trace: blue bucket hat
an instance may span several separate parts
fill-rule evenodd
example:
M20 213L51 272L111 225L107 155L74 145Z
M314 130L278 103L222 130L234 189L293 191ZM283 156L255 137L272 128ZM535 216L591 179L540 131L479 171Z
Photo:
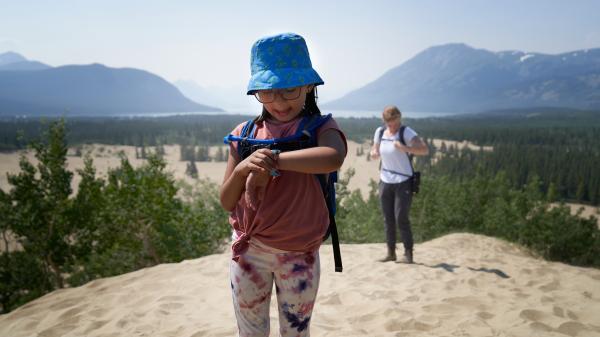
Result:
M296 87L310 84L319 85L324 84L323 80L313 68L305 40L299 35L292 33L281 34L262 38L255 42L251 51L251 78L248 85L248 95L252 95L257 90L263 90Z

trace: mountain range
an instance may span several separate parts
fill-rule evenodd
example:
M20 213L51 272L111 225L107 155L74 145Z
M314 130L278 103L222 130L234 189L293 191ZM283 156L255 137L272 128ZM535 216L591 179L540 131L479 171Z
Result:
M197 103L187 98L174 86L159 76L143 70L128 68L111 68L100 64L80 65L71 65L52 67L39 62L28 60L15 52L0 54L0 115L53 115L57 114L80 115L119 115L170 112L191 112L222 111L221 109Z
M475 112L498 109L527 108L545 106L584 109L600 109L600 48L575 51L554 55L516 51L491 52L486 50L473 48L464 44L447 44L426 49L409 60L390 70L374 81L337 99L321 105L324 109L371 110L380 110L387 105L394 104L402 110L414 112Z
M428 48L407 61L391 69L374 81L335 100L319 104L323 110L381 110L385 105L395 104L403 111L422 112L458 113L508 109L524 109L538 107L551 107L596 110L600 109L600 48L574 51L555 55L517 51L493 52L457 43ZM196 112L223 111L218 108L197 102L239 110L250 110L251 103L240 88L202 87L191 81L177 81L173 84L150 72L131 68L112 68L99 64L52 67L43 63L29 60L14 52L0 53L0 115L51 114L96 115L113 115L170 112Z

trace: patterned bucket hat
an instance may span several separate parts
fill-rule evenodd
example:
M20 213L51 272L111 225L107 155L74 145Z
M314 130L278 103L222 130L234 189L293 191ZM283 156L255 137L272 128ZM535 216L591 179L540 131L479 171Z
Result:
M252 95L257 90L275 89L295 87L309 84L320 85L324 84L323 80L313 68L305 40L299 35L291 33L286 33L262 38L255 42L251 51L251 78L248 85L248 95Z

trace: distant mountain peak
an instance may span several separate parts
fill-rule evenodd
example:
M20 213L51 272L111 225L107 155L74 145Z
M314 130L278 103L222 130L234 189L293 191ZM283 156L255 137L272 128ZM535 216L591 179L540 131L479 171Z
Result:
M222 111L218 108L196 103L184 97L178 89L159 76L143 70L132 68L111 68L98 63L88 65L67 65L40 71L4 71L0 70L0 115L48 115L61 114L67 111L75 115L102 115L111 114L120 115L165 112L191 112Z
M331 109L376 110L387 105L394 104L407 111L416 112L475 112L494 109L525 108L536 106L549 106L585 109L600 109L600 99L598 95L600 72L600 48L574 51L554 55L514 50L495 52L483 49L477 49L462 43L450 43L427 48L407 61L389 70L376 80L334 101L325 103L322 107Z
M20 54L15 52L9 51L0 54L0 66L6 65L12 63L27 61L27 59Z

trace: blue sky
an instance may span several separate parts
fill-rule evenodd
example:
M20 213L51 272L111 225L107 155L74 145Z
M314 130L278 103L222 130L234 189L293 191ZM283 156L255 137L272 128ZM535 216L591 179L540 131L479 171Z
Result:
M65 1L10 1L0 0L0 52L16 51L28 58L52 65L101 63L113 67L133 67L151 71L170 81L181 79L193 80L200 85L243 89L249 76L249 53L252 43L259 37L281 32L297 32L306 38L316 68L327 84L319 91L324 101L336 98L377 78L389 69L399 65L430 46L458 42L493 51L518 50L553 54L581 49L600 47L600 1L475 1L399 1L252 1Z

